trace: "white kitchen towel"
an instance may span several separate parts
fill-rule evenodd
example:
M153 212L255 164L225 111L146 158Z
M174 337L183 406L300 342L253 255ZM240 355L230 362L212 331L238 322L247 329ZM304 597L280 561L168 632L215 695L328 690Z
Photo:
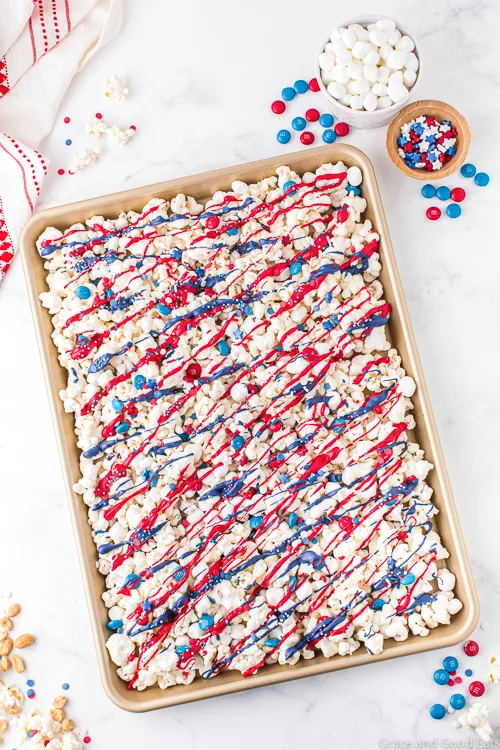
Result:
M0 16L4 19L0 27L0 282L12 262L22 228L31 214L41 189L48 165L42 154L36 150L40 142L51 130L62 98L73 77L96 51L117 33L121 20L121 0L0 0Z

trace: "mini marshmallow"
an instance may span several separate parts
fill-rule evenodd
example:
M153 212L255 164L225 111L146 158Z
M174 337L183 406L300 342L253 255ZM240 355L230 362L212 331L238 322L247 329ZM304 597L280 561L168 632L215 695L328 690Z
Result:
M332 82L328 84L327 89L331 96L333 96L335 99L342 100L346 94L346 90L343 84L336 82Z
M352 54L354 58L362 59L370 50L370 43L362 41L357 41L352 49Z
M356 33L352 30L348 28L349 29L345 29L342 35L342 39L346 45L348 49L352 49L357 41L357 37ZM411 51L412 48L406 51Z
M391 19L386 18L377 20L375 25L377 30L381 30L387 33L387 32L394 31L396 27L395 22Z
M387 59L387 67L393 70L399 70L403 68L407 59L407 53L403 51L393 50L389 55Z
M374 46L380 47L387 43L387 36L385 32L381 30L375 29L369 33L369 40Z
M377 96L373 93L369 93L364 99L364 109L367 111L375 111L377 108Z
M410 94L408 90L403 84L397 84L397 83L392 86L388 86L388 95L393 102L396 103L400 101Z
M403 73L403 83L410 89L415 83L417 78L417 74L414 70L410 69L405 69Z
M324 52L320 54L318 59L321 70L329 71L334 67L335 63L335 57L332 53L328 52Z
M380 55L376 50L372 48L367 53L362 59L364 65L376 67L380 59Z
M377 70L376 65L366 65L366 63L363 67L363 75L365 80L374 84L377 80Z
M398 40L396 44L396 50L404 51L408 53L413 51L415 47L415 43L410 37L405 35Z

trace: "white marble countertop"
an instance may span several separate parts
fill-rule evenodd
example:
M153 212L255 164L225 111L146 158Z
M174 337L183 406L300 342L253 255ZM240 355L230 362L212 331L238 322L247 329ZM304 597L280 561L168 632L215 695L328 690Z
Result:
M483 653L469 664L479 679L485 675L487 655L500 652L500 508L497 485L500 409L496 381L499 370L498 239L494 230L499 202L500 151L492 149L500 114L500 84L497 53L500 9L497 0L422 0L416 2L353 0L341 11L329 0L237 3L232 0L177 2L128 2L121 34L95 57L73 83L63 103L57 125L41 147L52 163L39 207L45 207L260 158L297 149L297 138L286 147L277 145L274 133L290 119L273 117L268 106L284 86L301 77L312 77L315 52L332 25L351 15L374 12L394 16L415 34L424 63L419 95L447 100L468 118L473 136L469 159L493 176L489 188L480 189L459 177L448 181L469 188L461 219L431 223L423 217L427 204L419 195L419 183L398 173L385 153L385 130L352 131L346 140L367 152L375 167L481 601L483 630L476 631ZM384 740L473 740L472 732L455 730L452 716L440 722L429 719L428 706L448 696L431 679L445 653L433 652L143 715L126 714L113 706L101 688L58 458L20 261L15 262L0 290L2 357L0 371L0 461L3 469L0 526L0 589L10 590L23 605L22 627L36 634L38 643L27 655L30 677L36 680L38 704L45 709L64 681L70 683L71 715L90 732L94 750L201 746L207 750L325 747L345 750L372 749ZM125 148L108 143L98 165L74 176L58 177L57 168L70 166L70 151L93 145L83 126L99 110L107 122L137 126L137 135ZM118 71L129 81L131 95L124 104L105 102L102 92L104 79ZM490 686L485 697L497 734L500 726L500 686ZM295 115L323 100L310 93L288 109ZM74 139L71 149L63 144L67 137Z

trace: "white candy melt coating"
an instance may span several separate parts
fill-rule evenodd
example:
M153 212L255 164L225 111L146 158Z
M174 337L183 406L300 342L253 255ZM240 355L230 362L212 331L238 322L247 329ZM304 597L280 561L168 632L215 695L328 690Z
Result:
M472 706L467 708L458 718L456 725L459 728L472 728L484 742L489 742L493 734L493 730L488 720L490 709L477 701Z
M407 35L402 35L392 19L381 19L365 28L357 24L352 24L346 29L335 29L319 58L322 80L327 87L333 82L342 84L343 89L332 87L331 95L343 104L357 110L373 111L391 106L409 96L409 91L417 80L418 60L414 52L415 46L414 41ZM369 89L362 83L360 88L355 82L368 82ZM392 78L395 72L399 74L397 78ZM324 56L332 53L332 58Z

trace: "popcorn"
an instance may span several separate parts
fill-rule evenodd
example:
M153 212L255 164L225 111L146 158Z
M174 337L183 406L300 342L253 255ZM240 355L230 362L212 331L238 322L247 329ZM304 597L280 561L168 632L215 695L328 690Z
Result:
M489 671L487 677L487 681L496 684L500 683L500 658L496 656L489 657Z
M449 555L429 523L436 511L426 477L432 466L408 433L414 426L411 398L416 387L385 335L390 310L380 285L379 235L362 215L367 201L346 188L362 184L362 171L338 162L301 176L284 166L254 185L235 180L229 193L218 191L204 206L182 193L169 202L153 198L140 213L127 212L112 220L95 216L63 233L48 227L36 244L45 261L49 291L40 297L52 316L60 362L68 371L68 386L60 393L66 410L74 414L82 477L74 487L86 505L107 589L102 597L109 611L108 651L120 677L139 691L157 683L162 689L218 674L224 668L250 675L266 663L294 664L301 658L352 654L361 647L379 655L388 637L401 641L447 623L462 605L453 595L455 576L435 563Z
M129 90L124 81L119 77L121 76L115 74L110 78L105 80L105 96L116 100L120 102L124 100L129 95Z
M482 741L488 742L493 734L493 730L488 720L490 709L478 702L476 702L459 716L455 725L458 728L473 728Z
M75 171L85 168L94 164L100 156L101 152L100 148L93 149L85 149L81 151L77 152L72 166L72 170Z

